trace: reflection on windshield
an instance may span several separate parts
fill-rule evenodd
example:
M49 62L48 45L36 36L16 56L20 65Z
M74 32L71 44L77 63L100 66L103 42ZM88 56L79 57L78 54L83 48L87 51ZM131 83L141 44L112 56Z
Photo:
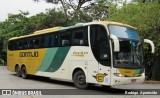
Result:
M143 59L142 48L142 44L140 42L126 41L120 41L120 52L116 53L114 53L114 65L115 67L119 67L123 68L121 67L128 68L142 68L143 66Z
M118 37L119 38L125 38L129 39L140 40L140 39L135 29L130 28L116 25L109 25L108 27L111 34L112 34Z

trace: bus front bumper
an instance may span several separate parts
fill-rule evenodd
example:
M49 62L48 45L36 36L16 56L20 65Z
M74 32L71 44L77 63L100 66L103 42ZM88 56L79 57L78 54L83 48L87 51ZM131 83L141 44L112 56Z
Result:
M136 84L143 83L145 79L145 76L142 76L138 77L114 77L111 82L111 85L117 85L130 84Z

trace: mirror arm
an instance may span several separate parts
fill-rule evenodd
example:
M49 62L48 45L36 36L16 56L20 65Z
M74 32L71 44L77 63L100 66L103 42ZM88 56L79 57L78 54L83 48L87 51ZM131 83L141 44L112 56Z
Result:
M114 50L115 52L119 52L120 51L120 47L119 40L115 35L111 34L110 37L113 41L114 43Z
M146 43L149 43L151 45L152 49L151 53L154 53L155 52L155 48L154 43L150 40L148 39L144 39L145 44Z

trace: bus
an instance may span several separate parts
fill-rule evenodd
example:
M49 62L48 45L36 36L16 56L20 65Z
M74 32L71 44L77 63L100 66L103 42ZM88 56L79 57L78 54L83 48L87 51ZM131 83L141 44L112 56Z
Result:
M83 23L78 23L72 26L66 27L62 27L60 26L46 29L37 31L31 34L17 37L10 38L8 41L7 58L7 69L10 71L15 72L18 77L26 78L30 75L42 76L65 81L69 81L73 82L76 87L81 89L85 89L91 84L101 85L108 87L116 85L138 83L142 83L145 78L145 69L143 53L143 48L142 46L145 42L150 44L151 48L151 52L154 53L154 45L152 41L148 39L141 39L137 32L136 28L129 25L116 22L108 21L97 21L93 22Z

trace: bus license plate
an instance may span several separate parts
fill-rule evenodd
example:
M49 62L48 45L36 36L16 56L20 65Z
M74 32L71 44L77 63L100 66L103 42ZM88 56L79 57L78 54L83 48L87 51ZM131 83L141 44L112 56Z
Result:
M131 83L135 83L136 81L136 79L131 79Z

